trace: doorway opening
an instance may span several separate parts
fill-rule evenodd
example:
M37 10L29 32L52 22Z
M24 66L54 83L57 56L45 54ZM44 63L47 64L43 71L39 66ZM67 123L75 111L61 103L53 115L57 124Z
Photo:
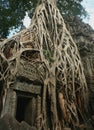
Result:
M18 96L17 103L16 116L16 120L20 122L25 120L24 119L25 110L29 102L32 98L25 97L21 96Z

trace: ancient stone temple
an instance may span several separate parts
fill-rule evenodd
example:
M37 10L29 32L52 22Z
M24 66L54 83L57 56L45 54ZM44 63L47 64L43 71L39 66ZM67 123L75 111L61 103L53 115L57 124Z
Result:
M82 21L80 18L74 17L70 17L69 19L68 17L66 24L67 22L67 26L69 30L70 31L73 38L78 48L81 58L82 62L83 62L84 70L85 75L87 84L89 89L89 98L90 114L93 115L94 115L94 30L90 27L91 26L83 22Z
M65 25L64 20L61 15L56 5L55 0L40 0L40 1L37 7L34 15L32 19L32 23L28 29L22 31L18 34L14 36L10 39L5 40L5 41L0 43L0 115L2 118L0 121L0 129L12 130L16 130L16 128L19 130L37 129L40 130L79 130L86 129L88 130L92 128L92 125L88 126L88 119L89 115L88 104L88 89L84 73L84 69L81 60L77 47Z

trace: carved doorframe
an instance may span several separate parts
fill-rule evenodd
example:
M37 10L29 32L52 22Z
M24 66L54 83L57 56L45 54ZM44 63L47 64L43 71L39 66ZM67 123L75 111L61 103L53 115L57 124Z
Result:
M14 117L16 118L17 104L17 100L18 96L20 96L25 97L26 92L27 93L26 97L33 97L35 96L37 101L38 101L37 105L38 109L41 105L41 97L42 87L41 85L37 85L29 84L25 82L23 86L23 82L19 82L17 81L14 86L10 87L7 92L6 98L3 110L2 109L1 117L8 113L9 114ZM39 112L41 111L37 110L37 116L41 113Z
M12 116L15 117L16 111L16 110L17 96L16 91L12 90L14 89L9 88L7 92L6 98L3 110L2 109L1 117L5 115L7 113L8 113Z

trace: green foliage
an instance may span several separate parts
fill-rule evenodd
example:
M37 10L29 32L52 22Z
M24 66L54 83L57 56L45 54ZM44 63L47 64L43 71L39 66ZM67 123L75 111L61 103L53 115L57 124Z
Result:
M51 52L48 50L43 50L43 53L45 57L49 62L49 63L54 62L54 60L52 56L51 57Z
M24 17L26 12L28 12L30 17L32 17L32 15L37 4L38 0L0 0L0 34L2 37L6 37L9 33L9 31L12 27L17 28L19 27L20 29L23 25L22 20ZM82 0L57 0L57 4L62 14L62 15L66 16L70 15L74 15L78 16L76 15L82 16L82 15L86 16L86 13L84 9L81 4Z
M81 4L81 2L84 0L58 0L57 5L58 3L59 10L60 8L61 14L63 14L65 16L71 16L69 15L78 16L85 16L86 18L87 13L84 8Z

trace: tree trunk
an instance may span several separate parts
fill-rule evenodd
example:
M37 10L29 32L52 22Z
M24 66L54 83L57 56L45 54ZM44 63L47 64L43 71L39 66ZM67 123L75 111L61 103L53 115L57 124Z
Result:
M41 0L38 6L32 19L32 24L29 29L25 32L24 31L19 34L9 41L6 42L2 44L1 51L3 56L6 57L9 66L7 68L9 71L7 78L3 77L7 82L7 88L9 84L9 83L14 81L18 74L20 64L22 64L23 68L25 68L24 62L28 63L29 61L29 65L33 66L32 72L28 72L32 75L32 73L37 75L35 77L29 75L29 76L34 84L37 80L38 84L39 82L43 85L43 89L41 97L41 105L37 105L41 107L40 122L38 122L37 126L41 126L37 129L42 130L60 130L65 128L66 127L70 127L71 129L75 129L80 123L80 118L83 119L81 123L85 121L85 114L84 114L87 110L87 103L86 99L88 96L88 91L86 82L81 61L77 47L66 27L64 20L55 4L55 0ZM49 110L48 111L47 106L49 106ZM35 80L33 79L37 77L37 79ZM47 118L49 114L50 118ZM1 63L1 68L3 63ZM9 53L10 55L7 54Z

